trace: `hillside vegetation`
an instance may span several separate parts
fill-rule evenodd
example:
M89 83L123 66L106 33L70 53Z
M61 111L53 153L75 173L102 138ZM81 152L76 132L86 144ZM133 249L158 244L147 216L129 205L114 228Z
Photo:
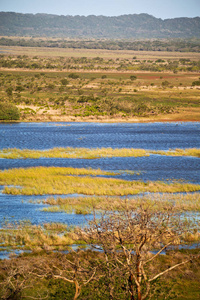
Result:
M86 17L84 16L63 16L43 14L25 14L10 12L0 12L0 34L3 36L26 36L49 37L67 37L112 38L183 38L200 37L200 18L179 18L162 20L147 14L122 15L117 17L96 16L92 15Z

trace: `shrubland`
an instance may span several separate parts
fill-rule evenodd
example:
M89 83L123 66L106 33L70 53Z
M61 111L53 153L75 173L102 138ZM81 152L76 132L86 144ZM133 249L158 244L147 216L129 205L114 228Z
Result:
M50 49L50 55L32 55L28 50L29 55L1 55L0 60L1 73L0 80L0 101L11 103L19 108L21 116L20 120L45 121L80 121L89 120L94 121L111 120L132 121L173 120L199 120L199 60L198 55L185 59L181 56L173 57L150 55L137 57L124 54L119 55L110 53L103 53L98 57L88 51L85 57L81 57L81 52L72 57L73 52L69 52L66 56L58 56Z

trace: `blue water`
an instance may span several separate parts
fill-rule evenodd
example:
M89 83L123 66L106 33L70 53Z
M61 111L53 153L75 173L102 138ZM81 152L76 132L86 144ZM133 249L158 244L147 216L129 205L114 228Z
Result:
M200 148L200 122L189 123L178 123L124 124L74 123L12 123L8 124L0 123L0 149L6 148L35 149L49 149L55 147L74 147L97 148L105 147L120 148L137 148L161 150L166 150L174 148ZM45 159L0 159L0 170L14 168L40 166L56 166L65 167L86 168L90 167L96 169L117 171L122 170L132 170L139 174L131 175L123 172L115 177L130 180L165 180L170 179L181 180L194 183L200 183L200 169L199 158L191 157L174 157L166 156L152 155L148 157L112 158L105 158L89 160L83 159ZM13 196L0 194L0 222L4 222L5 218L11 221L29 219L32 223L37 224L48 222L63 222L69 225L80 225L86 221L84 216L71 214L59 213L49 213L41 211L42 205L30 203L30 198L22 196Z
M168 123L132 124L128 123L124 124L80 123L29 123L7 124L0 124L0 149L5 148L14 148L14 147L22 149L26 148L33 149L47 149L55 147L83 147L92 148L101 147L124 148L135 148L154 149L167 150L170 148L183 148L200 147L200 122L188 123Z

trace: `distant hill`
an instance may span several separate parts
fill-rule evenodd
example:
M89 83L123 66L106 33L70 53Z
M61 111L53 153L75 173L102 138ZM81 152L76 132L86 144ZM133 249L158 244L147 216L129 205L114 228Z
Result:
M10 12L0 12L0 36L22 36L45 37L96 38L124 39L135 38L191 38L193 37L200 38L200 17L190 18L178 18L162 20L147 14L140 14L124 15L116 17L94 16L95 15L86 16L62 16L47 14L25 14Z

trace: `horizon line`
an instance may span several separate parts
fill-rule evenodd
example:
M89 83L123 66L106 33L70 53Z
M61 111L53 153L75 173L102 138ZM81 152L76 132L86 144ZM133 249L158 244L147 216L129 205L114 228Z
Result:
M75 14L77 15L69 15L71 14L66 15L60 14L46 13L42 12L34 13L25 12L27 13L22 12L10 11L0 11L0 13L13 13L27 15L25 14L32 15L49 15L61 17L78 17L76 16L83 17L92 17L90 16L101 17L112 18L124 16L139 15L147 15L157 19L160 19L164 21L164 20L175 19L187 18L189 19L200 18L200 16L190 17L183 17L185 16L179 17L171 17L164 19L160 17L155 17L154 15L147 13L136 13L116 15L111 15L113 16L107 15L98 15L92 14L86 15L82 14L84 15Z

